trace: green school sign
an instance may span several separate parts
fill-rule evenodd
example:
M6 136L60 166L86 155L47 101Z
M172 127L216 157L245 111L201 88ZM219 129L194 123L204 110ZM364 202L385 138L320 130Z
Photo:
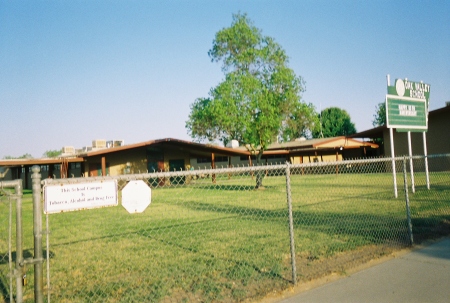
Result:
M420 82L413 82L406 80L396 79L395 86L388 86L388 93L386 96L386 122L388 128L395 128L399 131L405 131L422 132L427 131L428 125L428 109L430 90L430 85Z

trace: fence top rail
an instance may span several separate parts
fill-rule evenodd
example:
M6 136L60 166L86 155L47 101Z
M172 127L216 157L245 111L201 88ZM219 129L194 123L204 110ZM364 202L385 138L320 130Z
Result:
M253 166L244 166L228 168L203 169L201 170L186 170L161 172L147 173L112 176L104 176L84 177L78 178L56 179L46 179L41 181L41 184L46 185L55 184L72 183L91 182L109 180L126 180L126 181L147 179L156 178L166 178L184 176L195 176L202 175L223 174L230 173L249 172L253 172L269 170L286 169L286 164L282 165L275 165Z
M359 164L376 163L380 163L392 161L392 158L374 158L370 159L360 159L344 160L338 161L316 162L298 164L295 164L291 166L292 168L313 167L335 166L338 165ZM403 160L403 157L397 157L399 158L395 158L395 160Z
M5 188L14 188L19 185L21 184L22 180L18 179L19 180L0 181L0 189Z
M291 164L287 162L283 164L267 165L240 166L236 167L216 168L193 170L165 171L149 173L130 174L114 176L101 176L85 177L58 179L45 179L41 181L41 185L79 183L88 182L92 182L110 180L126 180L124 181L151 179L152 178L165 178L185 176L192 176L217 174L238 173L243 172L252 173L260 171L264 171L285 170L288 164L292 168L303 168L335 166L354 164L385 163L392 161L403 161L406 159L417 159L445 157L450 157L450 154L436 154L438 155L418 156L405 156L378 158L346 160L325 162L317 162L297 164Z
M413 159L422 159L429 158L427 159L433 158L450 157L450 153L446 153L448 154L435 154L424 156L426 155L417 155L410 157ZM409 156L405 156L408 158L409 160Z

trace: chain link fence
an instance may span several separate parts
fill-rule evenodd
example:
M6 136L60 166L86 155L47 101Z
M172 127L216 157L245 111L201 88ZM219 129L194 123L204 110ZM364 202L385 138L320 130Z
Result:
M23 249L24 245L30 244L29 239L23 239L22 216L22 183L20 179L13 181L8 181L0 182L0 303L22 302L23 296L24 273L22 265L24 258L28 257L29 251ZM31 216L30 212L27 216Z
M118 184L120 205L122 190L130 180L143 180L151 189L151 203L144 212L131 214L120 206L51 214L46 216L48 246L46 251L50 270L46 284L47 301L58 302L227 302L256 301L269 293L285 289L294 283L300 283L332 273L343 273L350 268L409 245L450 233L450 154L427 157L430 170L427 178L424 157L414 157L414 193L408 159L396 158L394 162L399 196L394 198L392 159L377 159L291 165L279 165L185 171L104 177L43 180L44 186L87 183L115 179ZM256 181L262 177L262 186L255 190ZM407 177L408 193L403 186L405 174Z
M10 273L13 271L12 255L12 249L13 241L12 243L13 233L12 229L13 221L13 207L12 209L13 202L11 198L12 193L9 191L2 188L0 190L0 263L0 289L1 293L0 300L1 303L9 302L14 293L14 286L12 277Z
M413 170L409 165L409 160L407 160L408 183L410 190L412 230L415 243L420 243L425 240L430 238L434 238L450 234L450 171L450 155L432 155L428 157L428 163L424 162L424 157L412 157L413 163ZM426 166L428 166L430 171L428 179L426 173Z
M291 177L293 204L296 253L295 259L299 281L307 281L331 273L345 273L347 269L354 267L370 260L390 253L394 250L410 245L408 233L404 191L399 188L399 196L395 200L393 182L392 163L390 159L382 159L342 162L333 165L322 164L306 167L297 167ZM402 160L397 160L395 164L396 176L398 185L403 185Z

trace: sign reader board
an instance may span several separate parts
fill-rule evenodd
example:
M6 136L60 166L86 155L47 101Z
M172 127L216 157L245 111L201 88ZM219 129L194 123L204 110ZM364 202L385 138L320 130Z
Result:
M406 79L396 79L395 86L388 86L388 93L386 96L386 123L388 128L395 128L399 131L403 131L422 132L427 131L428 125L428 114L430 90L430 85L422 82L413 82Z
M388 128L407 129L410 131L426 131L428 126L427 123L427 108L425 100L387 95L386 98L386 112L387 118L386 122Z
M117 181L115 180L108 180L106 181L92 182L86 183L68 184L46 185L44 188L44 213L47 214L97 208L113 206L118 206Z

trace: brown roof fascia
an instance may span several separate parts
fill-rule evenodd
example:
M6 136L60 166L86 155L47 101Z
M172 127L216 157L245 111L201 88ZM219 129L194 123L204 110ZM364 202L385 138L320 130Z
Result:
M4 160L0 160L0 166L24 166L41 165L56 164L60 164L64 162L73 163L77 163L85 161L83 160L85 159L78 157L74 157L76 158L53 158L31 159L18 159Z
M79 154L79 156L84 157L88 157L106 154L126 150L142 147L148 146L153 144L158 140L150 140L152 141L147 141L138 143L121 146L118 147L106 148L96 151L87 152Z
M354 134L347 136L347 138L383 138L383 133L385 129L387 129L388 128L384 125L371 129L367 130Z
M230 156L241 155L247 155L250 153L246 150L229 148L217 146L208 144L203 144L192 142L176 140L176 141L165 142L164 146L179 148L183 148L199 153L212 153Z
M165 144L172 145L178 147L183 147L194 150L203 151L207 151L213 153L218 153L230 155L249 155L248 151L237 150L235 149L210 145L170 138L163 139L153 140L139 143L122 146L119 147L107 148L96 151L88 152L80 156L87 157L96 156L115 152L154 145Z
M340 137L324 138L318 138L302 141L294 141L283 143L279 143L274 147L270 147L270 145L268 150L294 150L292 149L299 150L306 150L311 149L320 148L320 145L325 144L338 140L344 139L346 137L344 136L338 136Z
M288 155L289 153L289 151L287 150L264 150L263 155L263 156L270 155Z
M333 137L328 139L330 140L324 140L316 143L312 145L312 146L316 148L320 147L320 145L325 144L345 138L345 136L341 136L337 137Z
M366 147L368 146L372 148L378 148L379 146L379 145L374 143L362 141L351 138L348 138L345 140L350 141L351 141L355 143L359 143L359 146L343 146L344 150L345 148L348 149L357 148L365 146ZM361 142L362 144L362 145L360 144Z

